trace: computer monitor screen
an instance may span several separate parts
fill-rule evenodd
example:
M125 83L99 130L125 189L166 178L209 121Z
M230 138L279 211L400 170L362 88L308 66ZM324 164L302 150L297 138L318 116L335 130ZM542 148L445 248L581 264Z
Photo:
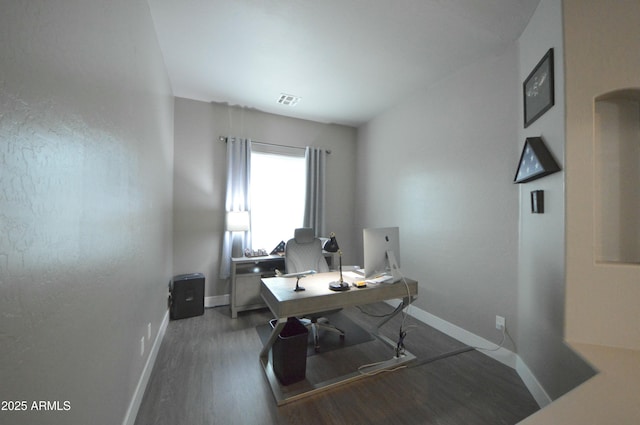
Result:
M399 270L392 270L389 260L388 252L392 253L391 260L395 259L396 267L399 267L400 258L399 235L399 227L388 227L384 228L363 228L364 272L365 278L371 278L383 273L396 274L395 272L399 273Z

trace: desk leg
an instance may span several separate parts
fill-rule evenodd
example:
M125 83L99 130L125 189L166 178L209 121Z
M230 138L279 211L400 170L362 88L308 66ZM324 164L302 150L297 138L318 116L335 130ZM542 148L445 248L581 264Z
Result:
M264 365L266 365L268 361L269 351L277 339L280 333L286 324L288 318L278 318L276 324L276 325L273 329L271 334L268 340L264 346L260 354L260 358Z

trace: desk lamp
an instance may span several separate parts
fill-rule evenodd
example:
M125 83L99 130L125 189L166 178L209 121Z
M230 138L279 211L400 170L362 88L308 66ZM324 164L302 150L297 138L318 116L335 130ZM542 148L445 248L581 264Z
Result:
M335 233L331 232L330 236L330 240L326 243L324 249L329 252L338 252L339 258L339 272L340 276L339 281L334 281L329 284L329 288L334 291L344 291L350 289L349 285L343 280L342 267L342 252L337 242Z
M226 230L232 232L232 257L237 258L242 257L244 248L243 243L243 237L237 233L249 231L250 229L250 220L249 211L230 211L226 213Z

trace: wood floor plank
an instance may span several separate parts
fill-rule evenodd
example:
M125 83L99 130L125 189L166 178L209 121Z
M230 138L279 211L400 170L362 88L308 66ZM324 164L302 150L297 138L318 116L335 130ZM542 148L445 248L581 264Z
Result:
M255 328L272 318L267 309L240 313L237 319L231 319L228 306L205 310L205 315L170 322L163 341L137 416L136 425L215 424L225 425L372 424L394 424L483 425L514 424L536 411L538 407L515 371L474 350L431 362L420 362L464 347L461 343L410 317L405 324L409 331L405 340L406 349L418 357L416 365L366 378L277 408L258 359L262 344ZM368 362L383 360L394 354L385 345L375 342L310 357L307 364L307 378L313 380L340 375ZM354 307L343 310L351 319L366 329L372 329L379 319L374 319ZM401 319L397 317L383 327L382 333L396 341ZM380 315L389 313L392 309L383 302L363 307L368 313Z

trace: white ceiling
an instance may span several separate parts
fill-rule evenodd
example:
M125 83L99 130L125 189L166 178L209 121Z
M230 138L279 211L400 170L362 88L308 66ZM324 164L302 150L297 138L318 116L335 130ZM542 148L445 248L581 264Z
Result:
M175 97L226 103L292 117L356 126L369 120L413 93L486 56L499 53L522 33L540 0L148 0ZM297 95L302 100L294 107L279 105L277 101L281 93Z

